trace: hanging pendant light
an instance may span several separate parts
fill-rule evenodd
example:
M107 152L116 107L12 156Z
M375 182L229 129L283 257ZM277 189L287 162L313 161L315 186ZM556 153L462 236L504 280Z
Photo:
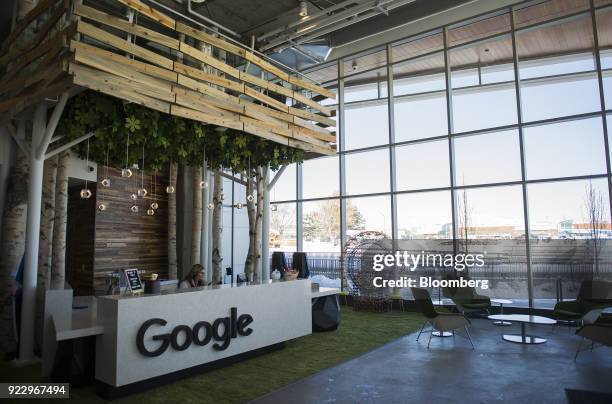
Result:
M247 199L248 202L253 202L254 200L254 196L252 195L248 195L246 199Z
M175 187L170 183L166 188L166 193L169 194L175 193ZM172 179L172 166L173 164L171 160L170 164L169 173L169 183Z
M130 209L131 211L131 212L135 213L139 213L138 212L139 209L137 205L132 205Z
M237 209L241 209L243 208L243 204L239 202L238 203L237 202L235 206Z
M209 203L207 207L209 211L210 210L214 209L214 203Z
M85 179L85 186L80 192L80 197L83 199L87 199L91 198L92 194L92 193L88 188L88 181L86 177ZM87 140L86 163L86 167L90 166L89 165L89 159L88 161L89 153L89 139Z
M145 167L144 158L144 146L143 144L142 151L142 157L141 178L141 186L137 191L138 196L142 198L146 197L148 193L144 186L144 171Z
M129 167L128 169L129 163L129 132L128 132L126 144L126 159L125 166L122 170L121 174L123 178L128 178L132 177L133 173L131 169Z
M107 145L106 157L105 162L105 172L104 176L105 178L101 181L101 185L104 187L101 189L101 201L98 205L98 209L101 213L102 212L106 211L107 207L106 203L104 202L105 198L105 192L104 188L108 188L111 184L110 179L108 173L109 149L109 145Z
M156 170L153 175L153 181L152 185L153 189L153 202L150 204L150 208L154 210L157 210L159 207L159 205L156 200Z
M148 214L146 215L153 216L155 214L155 210L151 208L149 208L146 213Z

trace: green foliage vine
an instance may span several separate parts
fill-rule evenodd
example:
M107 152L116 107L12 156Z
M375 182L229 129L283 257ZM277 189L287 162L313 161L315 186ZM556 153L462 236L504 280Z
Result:
M209 168L224 168L240 172L252 167L269 165L274 171L282 165L303 161L303 151L266 140L254 135L230 129L225 130L195 121L169 115L132 103L127 103L119 99L91 91L86 91L70 98L55 133L65 136L66 142L78 138L91 131L95 131L95 135L89 140L89 159L100 164L105 164L108 149L108 165L118 168L126 165L126 144L129 138L129 165L141 162L143 145L145 152L145 169L160 171L166 169L170 162L193 166L202 165L205 151ZM83 159L86 154L87 142L83 142L72 148Z

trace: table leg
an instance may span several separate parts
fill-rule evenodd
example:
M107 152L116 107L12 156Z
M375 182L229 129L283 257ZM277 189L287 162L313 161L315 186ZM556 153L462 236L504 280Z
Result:
M493 324L499 326L507 326L512 325L512 323L507 321L501 320L496 320L498 321L494 321ZM503 315L503 303L500 303L500 314Z
M507 334L503 335L503 340L516 343L525 344L539 344L547 342L547 340L543 338L526 334L526 323L521 321L521 331L520 335L518 334Z

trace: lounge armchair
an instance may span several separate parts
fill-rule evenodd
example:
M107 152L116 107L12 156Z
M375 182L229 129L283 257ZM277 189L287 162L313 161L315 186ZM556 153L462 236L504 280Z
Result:
M453 313L437 310L434 306L429 293L426 289L416 288L411 288L414 297L422 313L428 319L423 325L417 337L417 343L425 327L428 324L432 327L429 329L430 335L427 347L429 350L433 330L441 332L450 331L454 333L454 331L463 328L466 333L466 337L474 349L473 343L467 327L471 322L461 313Z
M485 311L489 314L489 310L491 306L491 299L487 296L478 294L474 288L466 287L463 288L457 287L443 288L443 295L447 298L451 299L456 306L459 312L464 314L469 313ZM458 280L460 277L469 280L470 278L466 275L457 276L453 274L454 275L446 275L443 279L452 280Z
M582 337L582 338L575 354L574 360L575 362L580 352L582 352L587 349L581 349L584 339L588 339L592 342L590 350L594 349L594 343L600 344L603 346L612 346L612 318L600 316L596 321L590 324L585 324L576 331L576 334Z
M581 324L586 324L593 323L600 315L603 310L612 306L612 282L597 280L586 280L582 282L576 299L569 301L563 301L556 304L553 312L555 319L562 321L575 321Z

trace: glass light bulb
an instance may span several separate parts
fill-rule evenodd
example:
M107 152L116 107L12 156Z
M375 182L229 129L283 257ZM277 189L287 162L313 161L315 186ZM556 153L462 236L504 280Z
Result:
M238 203L234 206L238 209L242 209L243 208L243 204L239 202L240 203Z
M209 203L207 207L208 207L209 211L210 210L214 209L214 205L213 203Z
M147 215L152 216L156 213L155 212L153 209L148 209L147 211Z
M105 178L101 181L101 185L105 187L110 187L111 183L110 179L109 178Z
M88 199L92 196L92 192L89 189L85 188L80 191L80 197L83 199Z
M137 193L139 197L143 197L144 198L148 193L148 192L145 188L141 188L139 189L138 189Z
M125 169L122 169L122 174L121 172L122 177L126 178L130 178L132 175L133 174L131 169L127 168L123 168Z
M107 205L104 203L100 203L98 206L98 210L102 212L106 210L107 209Z
M254 200L254 196L252 195L248 195L246 199L248 200L246 201L253 202Z
M136 205L132 205L130 209L133 213L137 213L138 211L138 206Z
M130 195L130 199L132 200L136 200L137 199L137 195L133 193Z
M159 204L156 202L152 202L150 206L151 208L152 209L157 210L159 208Z
M271 211L277 211L277 206L276 205L272 205L271 207Z
M166 192L169 194L175 193L175 189L172 185L166 187Z
M200 184L199 183L201 189L206 189L208 186L208 182L206 181L201 181Z

